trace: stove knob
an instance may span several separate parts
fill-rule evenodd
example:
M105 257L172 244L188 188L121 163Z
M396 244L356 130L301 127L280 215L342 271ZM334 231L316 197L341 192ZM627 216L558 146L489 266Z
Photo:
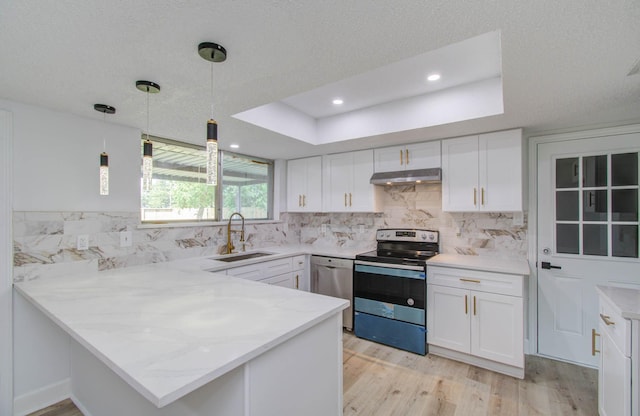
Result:
M428 234L425 233L421 234L421 238L422 240L426 240L427 239L427 235Z
M410 298L407 299L407 303L409 306L413 306L415 302L414 303L414 299Z
M435 235L433 234L429 234L429 239L433 241L434 239L435 241Z

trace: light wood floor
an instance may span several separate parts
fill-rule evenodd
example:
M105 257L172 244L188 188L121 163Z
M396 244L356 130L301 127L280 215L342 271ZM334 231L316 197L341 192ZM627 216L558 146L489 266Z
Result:
M344 416L358 415L369 416L431 416L495 416L566 415L597 416L597 371L544 358L528 356L526 363L526 376L524 381L433 355L420 356L357 338L348 332L343 336L344 388ZM35 413L28 416L83 416L69 399Z

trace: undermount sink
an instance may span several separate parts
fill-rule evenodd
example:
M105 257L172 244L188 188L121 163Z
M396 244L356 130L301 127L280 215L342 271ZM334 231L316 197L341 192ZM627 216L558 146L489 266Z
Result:
M227 262L232 262L250 259L260 257L266 256L274 254L270 252L251 252L253 253L237 254L231 254L226 256L220 257L216 257L210 258L213 260Z

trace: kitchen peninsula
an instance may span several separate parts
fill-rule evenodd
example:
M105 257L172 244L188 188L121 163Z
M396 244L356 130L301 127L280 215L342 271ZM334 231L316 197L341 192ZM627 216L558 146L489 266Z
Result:
M85 414L93 416L121 414L152 415L267 415L280 414L337 415L342 413L342 330L341 311L349 305L347 301L207 272L177 262L147 265L84 275L37 279L14 284L15 290L70 335L70 381L72 397Z

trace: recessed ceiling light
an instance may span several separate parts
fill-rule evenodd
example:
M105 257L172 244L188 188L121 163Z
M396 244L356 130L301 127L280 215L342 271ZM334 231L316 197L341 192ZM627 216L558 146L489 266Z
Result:
M432 74L427 77L427 80L432 82L435 81L439 80L441 76L439 75L441 74Z
M342 99L338 98L337 98L332 101L334 105L339 105L343 104L344 101Z
M240 147L239 146L238 144L230 144L230 148L236 149Z

